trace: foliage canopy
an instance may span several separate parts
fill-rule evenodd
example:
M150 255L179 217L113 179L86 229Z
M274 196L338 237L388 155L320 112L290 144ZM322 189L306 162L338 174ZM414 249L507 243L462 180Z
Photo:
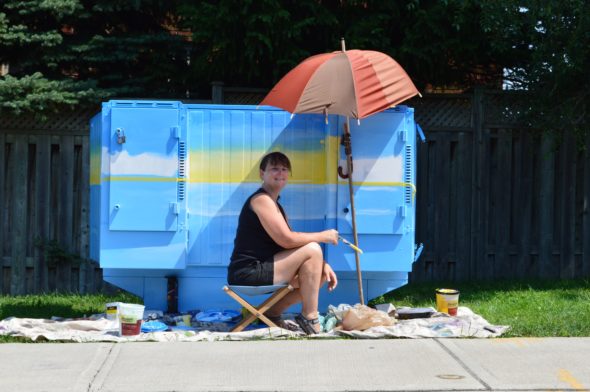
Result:
M392 56L406 69L420 90L462 90L478 85L499 89L505 86L528 91L530 100L523 113L530 125L555 130L574 128L583 136L588 126L588 95L590 80L584 73L590 61L590 4L584 0L556 0L548 3L540 0L497 0L412 0L396 1L364 0L200 0L50 0L6 0L0 4L0 61L3 71L0 77L0 110L18 113L56 110L65 106L96 103L109 98L142 98L209 99L211 81L222 81L227 85L269 88L301 60L311 55L340 49L340 37L346 38L347 48L379 50Z
M173 84L183 81L176 76L186 69L186 49L180 36L171 34L167 27L170 23L170 14L175 6L174 2L154 0L131 1L31 0L25 1L7 0L0 5L0 61L9 71L0 81L0 109L9 110L15 113L49 111L67 106L96 103L109 97L124 96L151 97L167 97L178 96L178 86Z

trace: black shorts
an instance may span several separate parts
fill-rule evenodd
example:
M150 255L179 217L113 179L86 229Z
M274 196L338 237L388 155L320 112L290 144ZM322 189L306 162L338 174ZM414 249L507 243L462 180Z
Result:
M271 256L270 258L262 262L258 260L252 259L241 260L236 262L232 262L229 267L227 280L229 285L254 286L258 286L273 285L274 277L274 256Z

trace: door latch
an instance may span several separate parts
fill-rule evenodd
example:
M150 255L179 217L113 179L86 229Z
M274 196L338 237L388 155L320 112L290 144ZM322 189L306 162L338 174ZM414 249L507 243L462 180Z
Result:
M117 143L120 144L124 144L126 141L126 137L123 129L121 128L117 128L116 132L117 136Z

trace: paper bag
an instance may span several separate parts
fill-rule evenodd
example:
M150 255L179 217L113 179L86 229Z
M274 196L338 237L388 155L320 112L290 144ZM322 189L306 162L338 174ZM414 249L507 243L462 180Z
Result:
M355 330L362 331L375 326L390 326L395 324L395 319L391 317L386 313L369 307L365 305L356 304L356 305L348 310L342 321L342 329L349 331Z

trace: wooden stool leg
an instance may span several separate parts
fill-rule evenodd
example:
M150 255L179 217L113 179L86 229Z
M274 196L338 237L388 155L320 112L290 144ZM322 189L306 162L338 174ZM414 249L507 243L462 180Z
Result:
M251 313L245 318L230 331L233 332L239 332L241 331L250 324L257 318L256 313L258 312L256 308L243 299L227 286L224 286L224 291L244 307Z
M280 289L275 292L257 308L250 304L228 287L224 286L224 291L233 298L250 312L249 316L245 318L230 331L232 332L240 332L255 320L258 318L270 327L277 327L274 323L265 316L264 313L287 294L295 289L290 285L281 289Z
M293 290L293 286L288 286L278 290L257 308L260 315L257 316L260 320L264 322L267 326L272 327L278 327L263 314L286 295Z

